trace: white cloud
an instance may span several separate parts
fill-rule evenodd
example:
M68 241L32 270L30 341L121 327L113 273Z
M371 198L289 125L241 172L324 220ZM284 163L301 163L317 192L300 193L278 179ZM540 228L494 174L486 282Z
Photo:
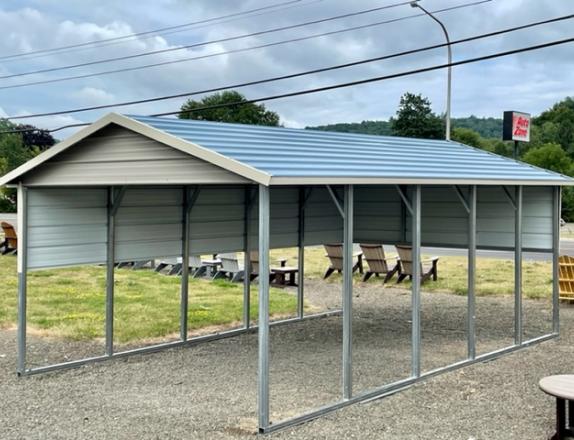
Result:
M32 113L142 98L203 89L302 71L444 42L440 28L427 16L387 25L262 49L118 74L32 87L0 91L0 104L7 114L18 114L24 108ZM256 1L191 2L182 0L160 0L145 8L133 1L115 2L108 8L94 8L93 2L74 2L70 0L8 0L0 13L0 27L3 31L0 53L9 54L120 36L133 32L209 18L260 6ZM570 92L574 76L572 46L565 47L454 68L453 114L457 116L470 115L499 116L504 109L516 108L537 113ZM394 114L401 94L409 90L430 97L436 112L444 111L446 71L437 72L267 103L268 108L279 112L285 125L296 127L334 122L387 118ZM77 50L32 60L4 63L0 70L14 73L191 44L380 6L377 0L363 0L359 5L341 0L308 3L298 7L169 35L135 39L90 50ZM267 35L79 69L7 80L4 85L185 58L354 26L414 14L412 9L404 7ZM568 2L528 0L504 0L439 15L455 39L569 13ZM257 97L382 75L445 62L445 49L342 70L240 89L250 97ZM571 22L564 23L454 47L455 60L569 36ZM117 110L143 114L177 109L184 99L143 105ZM445 0L427 5L431 10L458 4L457 0ZM61 119L38 119L39 126L54 126L62 123ZM78 115L84 120L94 120L102 111Z

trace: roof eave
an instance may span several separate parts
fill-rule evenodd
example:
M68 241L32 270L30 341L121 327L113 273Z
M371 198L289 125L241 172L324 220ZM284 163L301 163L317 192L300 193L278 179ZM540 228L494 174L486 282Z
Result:
M556 180L514 179L474 179L470 178L466 179L440 178L408 178L386 177L283 177L278 176L270 178L270 186L300 185L393 185L401 184L408 185L474 185L491 186L495 185L524 186L574 186L574 179Z

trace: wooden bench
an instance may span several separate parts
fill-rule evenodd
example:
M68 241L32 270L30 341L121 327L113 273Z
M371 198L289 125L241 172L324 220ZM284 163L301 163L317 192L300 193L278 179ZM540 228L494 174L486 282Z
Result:
M543 378L539 383L541 390L550 395L556 398L556 433L549 438L552 440L559 440L568 437L574 436L574 375L556 375ZM568 420L566 417L566 400L568 403Z

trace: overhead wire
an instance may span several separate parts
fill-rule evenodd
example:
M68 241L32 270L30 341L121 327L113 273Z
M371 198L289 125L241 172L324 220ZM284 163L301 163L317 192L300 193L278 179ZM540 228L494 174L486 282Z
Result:
M178 25L166 27L145 31L132 33L116 37L107 38L51 48L40 49L32 51L0 56L0 60L3 61L25 57L28 59L33 58L31 55L42 54L49 54L53 52L63 53L67 53L66 49L83 48L88 48L106 46L108 42L120 42L134 38L143 39L144 36L153 37L170 34L172 30L182 31L189 27L209 23L218 24L230 22L247 15L262 11L274 12L278 10L283 10L282 6L289 5L289 8L293 6L303 6L316 2L305 3L301 3L305 0L291 0L283 2L225 15L186 23ZM198 28L205 26L197 26ZM218 21L226 19L225 21Z
M346 68L415 54L445 47L450 43L441 43L393 53L330 66L256 80L215 87L194 91L156 97L92 106L27 115L9 116L3 119L14 120L70 114L116 107L121 107L167 100L227 90L268 83ZM451 41L451 46L506 34L562 21L574 19L574 14L566 15L538 21L463 38Z
M19 88L67 81L133 71L149 68L170 65L229 54L238 53L290 43L303 41L315 38L364 29L370 27L382 25L423 16L426 14L420 13L388 20L326 32L315 34L309 36L299 37L249 47L223 51L214 53L187 58L166 61L136 66L71 76L22 83L3 86L0 86L0 90ZM493 0L480 0L476 1L434 11L431 13L440 13L468 7L474 6L492 1Z
M574 42L574 37L563 39L548 42L505 51L497 52L477 57L469 58L449 63L435 65L396 73L336 84L274 95L230 103L200 107L190 110L181 110L169 112L156 113L148 116L154 117L167 116L191 113L226 107L232 107L255 103L311 94L332 90L388 80L403 77L434 71L442 69L470 64L509 56L558 46ZM53 133L68 128L84 126L90 125L92 123L83 123L79 124L71 124L52 129L46 129L42 131ZM23 129L21 130L10 130L0 131L0 134L17 133L38 130L36 129Z

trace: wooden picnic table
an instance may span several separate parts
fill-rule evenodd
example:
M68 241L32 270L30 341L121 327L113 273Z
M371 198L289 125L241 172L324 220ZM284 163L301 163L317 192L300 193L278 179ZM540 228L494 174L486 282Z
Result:
M552 440L560 440L574 435L574 375L555 375L546 377L540 380L539 385L542 391L556 398L556 433L549 438ZM568 402L568 420L566 417L566 402Z
M286 264L289 258L277 258L276 261L281 265L278 267L271 267L271 271L273 275L273 279L274 283L280 285L297 286L296 281L296 275L298 272L298 267L287 267Z

